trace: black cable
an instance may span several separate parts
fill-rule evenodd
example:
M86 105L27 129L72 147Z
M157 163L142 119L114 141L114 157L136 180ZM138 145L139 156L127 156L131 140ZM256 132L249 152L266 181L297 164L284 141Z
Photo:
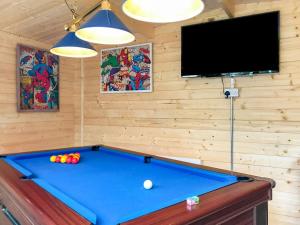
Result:
M225 89L224 84L224 80L222 75L221 79L222 83L222 86L223 94Z

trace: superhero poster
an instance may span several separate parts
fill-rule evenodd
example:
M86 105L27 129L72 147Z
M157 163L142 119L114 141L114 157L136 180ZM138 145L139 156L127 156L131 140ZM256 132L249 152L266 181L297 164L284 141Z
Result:
M119 93L142 92L152 92L152 43L147 43L145 44L109 49L101 50L101 60L100 64L101 70L101 93Z
M58 111L59 107L59 57L45 50L35 48L21 45L17 45L17 50L17 105L17 109L24 112L29 111Z

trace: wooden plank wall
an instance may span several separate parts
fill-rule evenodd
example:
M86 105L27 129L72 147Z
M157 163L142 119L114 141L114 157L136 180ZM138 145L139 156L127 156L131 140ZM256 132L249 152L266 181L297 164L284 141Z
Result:
M229 101L224 99L222 92L222 84L220 79L180 79L180 26L176 24L168 24L157 27L155 31L154 45L154 92L147 94L123 94L99 95L99 58L84 60L84 81L85 95L84 99L83 144L103 144L156 154L177 157L191 158L204 164L222 168L229 168L230 157L229 150L230 146L229 131ZM276 180L277 186L274 192L274 198L270 205L270 225L300 225L300 37L300 0L281 0L279 1L261 1L237 6L236 11L237 16L252 14L275 10L281 10L281 73L277 75L258 76L251 78L237 78L237 85L240 90L240 98L235 101L236 112L235 167L238 171L272 178ZM227 17L224 11L218 9L204 14L181 24L190 24L207 21L211 18L222 19ZM225 79L225 85L229 87L229 81ZM77 133L77 139L81 136Z
M0 154L20 152L71 146L74 145L74 99L73 92L75 83L73 82L76 74L80 73L79 66L80 68L79 60L73 60L61 58L60 77L60 112L51 112L43 113L39 112L29 113L18 113L16 109L16 47L17 43L43 48L49 48L49 46L29 39L27 39L3 32L0 32Z

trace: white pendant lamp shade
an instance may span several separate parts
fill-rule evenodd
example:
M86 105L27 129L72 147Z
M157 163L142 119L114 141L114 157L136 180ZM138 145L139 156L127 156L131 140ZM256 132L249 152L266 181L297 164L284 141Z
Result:
M200 0L166 0L126 0L122 7L124 13L130 17L134 18L134 19L147 22L160 23L176 22L189 19L199 14L203 11L204 7L204 3Z
M76 36L81 39L88 42L99 44L106 44L110 45L119 44L125 44L131 42L135 40L134 36L129 30L118 18L111 10L102 9L92 18L86 23L81 26L80 29L76 31Z

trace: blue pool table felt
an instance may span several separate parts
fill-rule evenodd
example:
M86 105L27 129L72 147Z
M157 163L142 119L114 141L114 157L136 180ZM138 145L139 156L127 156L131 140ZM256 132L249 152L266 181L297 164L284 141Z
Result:
M186 166L157 159L151 159L151 163L144 163L144 158L145 157L101 147L99 151L94 151L90 148L73 149L61 151L36 153L7 156L5 161L70 207L94 224L99 225L115 225L175 204L185 200L188 196L201 195L237 182L237 178L234 176ZM80 152L81 156L79 164L71 165L67 164L53 163L49 162L49 156L54 155L75 152ZM144 189L143 182L148 179L153 181L154 187L149 190Z

